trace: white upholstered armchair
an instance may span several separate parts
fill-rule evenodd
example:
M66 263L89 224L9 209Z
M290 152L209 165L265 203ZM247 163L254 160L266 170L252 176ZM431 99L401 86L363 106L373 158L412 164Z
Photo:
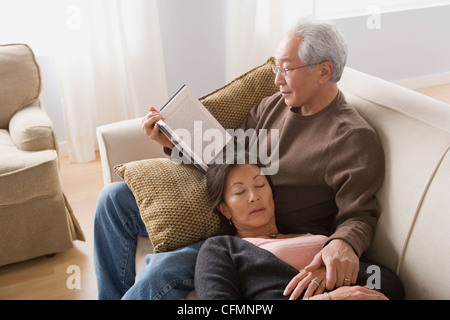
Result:
M84 240L84 235L63 192L59 170L58 147L51 120L45 112L40 101L41 83L40 70L32 51L27 45L15 44L11 45L0 45L0 253L0 266L44 255L57 253L72 247L74 240Z

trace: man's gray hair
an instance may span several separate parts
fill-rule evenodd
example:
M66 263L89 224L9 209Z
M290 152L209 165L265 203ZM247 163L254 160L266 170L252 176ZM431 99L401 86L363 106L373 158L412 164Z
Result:
M294 29L294 31L302 40L299 46L298 54L301 60L307 65L312 65L327 61L331 62L333 66L333 71L330 80L337 83L340 79L343 71L346 64L348 52L347 46L343 35L334 23L327 21L308 19L299 22ZM308 69L312 70L315 66L312 66Z

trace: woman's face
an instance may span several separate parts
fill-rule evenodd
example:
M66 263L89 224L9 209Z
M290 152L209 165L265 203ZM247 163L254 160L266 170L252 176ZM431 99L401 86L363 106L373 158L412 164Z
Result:
M252 233L256 231L261 231L269 227L275 226L274 202L271 188L265 176L261 174L260 168L255 165L244 164L234 167L226 176L224 189L224 202L220 204L218 208L227 219L231 219L239 234Z

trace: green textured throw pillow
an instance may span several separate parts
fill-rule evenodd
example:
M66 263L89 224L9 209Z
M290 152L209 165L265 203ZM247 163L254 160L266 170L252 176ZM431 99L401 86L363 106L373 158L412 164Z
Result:
M247 115L251 108L258 104L264 98L272 95L280 89L275 84L275 75L272 70L272 65L275 60L271 57L262 65L255 68L244 74L222 87L200 98L199 99L225 129L234 129L239 127Z
M204 174L192 165L178 164L169 159L148 159L115 166L115 170L127 183L135 198L155 252L163 252L173 250L202 240L218 232L219 224L219 217L209 212L209 202L206 195L206 180Z

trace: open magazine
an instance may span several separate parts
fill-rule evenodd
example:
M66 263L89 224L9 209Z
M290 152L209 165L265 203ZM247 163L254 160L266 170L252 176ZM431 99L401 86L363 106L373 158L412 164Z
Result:
M188 87L184 86L161 108L160 112L164 119L157 121L160 129L169 139L180 152L193 164L205 174L209 164L212 164L217 155L221 154L223 149L232 138L231 136L197 98Z

